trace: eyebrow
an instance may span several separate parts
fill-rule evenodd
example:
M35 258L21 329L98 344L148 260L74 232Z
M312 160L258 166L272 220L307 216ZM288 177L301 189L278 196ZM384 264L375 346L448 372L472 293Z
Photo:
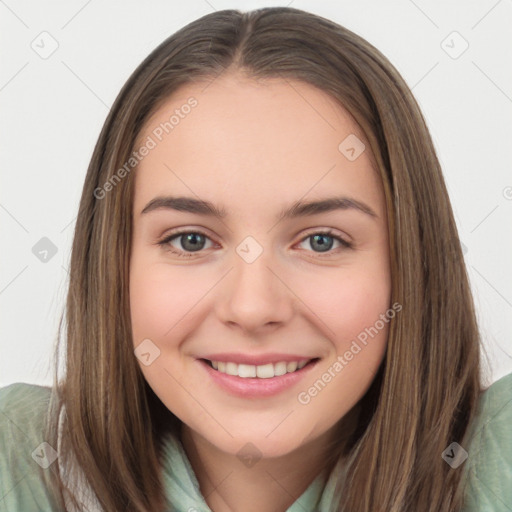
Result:
M374 218L378 218L378 216L369 206L362 202L349 197L331 197L320 200L307 202L299 201L294 203L289 207L281 211L277 216L277 220L293 219L298 217L309 216L337 210L348 210L352 209L363 213ZM208 216L217 217L221 219L227 217L227 213L224 207L219 207L208 201L185 197L160 196L151 200L144 208L141 212L141 215L153 211L163 209L168 209Z

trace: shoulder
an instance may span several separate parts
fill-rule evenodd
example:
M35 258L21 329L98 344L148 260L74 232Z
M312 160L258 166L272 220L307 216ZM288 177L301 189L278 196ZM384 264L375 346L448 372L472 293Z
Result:
M6 441L6 433L9 432L17 433L15 438L23 438L32 437L35 432L43 428L45 416L48 408L51 393L51 389L43 386L24 383L16 383L0 388L0 420L2 425L1 436L2 440Z
M56 452L49 444L45 443L44 434L51 394L51 388L37 385L22 383L16 383L0 388L0 473L2 477L0 481L0 511L37 510L42 506L44 510L53 510L52 503L44 484L44 473L55 460Z
M25 383L16 383L0 388L0 410L5 413L9 410L12 411L20 410L20 404L42 405L45 401L48 402L51 392L51 388L43 386Z
M467 451L468 455L464 467L466 479L466 499L464 512L487 511L491 512L508 511L512 500L512 373L498 380L481 394L476 416L470 431L469 443Z
M13 449L12 442L22 442L24 445L26 441L37 439L43 430L50 399L51 392L50 388L37 385L22 383L16 383L0 388L0 440L2 448L8 448Z

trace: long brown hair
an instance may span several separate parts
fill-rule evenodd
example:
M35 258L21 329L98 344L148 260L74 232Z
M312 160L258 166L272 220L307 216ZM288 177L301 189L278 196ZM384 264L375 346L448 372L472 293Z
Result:
M129 173L100 198L98 192L129 159L144 123L169 96L185 83L214 79L229 68L251 77L302 80L326 92L355 118L370 144L384 188L388 212L392 284L391 302L402 304L402 312L391 320L386 354L375 380L360 402L361 414L349 444L333 452L333 461L347 455L346 479L340 480L335 494L337 511L363 512L458 511L463 503L462 468L453 470L440 455L454 440L465 447L480 392L480 341L469 284L457 231L442 173L427 126L412 93L395 68L380 52L361 37L331 21L297 9L280 7L245 12L226 10L203 16L166 39L141 63L122 88L104 124L87 171L74 234L66 310L66 332L65 377L58 379L58 357L62 326L61 318L48 436L53 446L57 441L57 416L64 404L63 436L59 460L72 453L105 511L162 511L166 506L161 474L163 434L177 432L181 422L162 404L145 381L133 353L128 286L132 222L134 172ZM55 470L59 498L65 488Z

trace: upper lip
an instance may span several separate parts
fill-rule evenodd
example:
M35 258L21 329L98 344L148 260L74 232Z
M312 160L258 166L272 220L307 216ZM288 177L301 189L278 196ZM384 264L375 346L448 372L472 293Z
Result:
M317 359L314 357L294 354L272 353L255 355L232 353L219 353L204 356L200 359L207 359L211 361L232 362L239 364L245 364L258 366L270 363L301 361L306 360Z

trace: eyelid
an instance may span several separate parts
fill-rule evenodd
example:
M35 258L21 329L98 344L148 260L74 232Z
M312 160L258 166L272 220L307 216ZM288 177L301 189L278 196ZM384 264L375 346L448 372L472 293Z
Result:
M355 248L350 236L350 240L346 240L343 236L336 234L337 230L330 228L314 228L307 231L301 238L299 242L294 245L299 245L305 242L307 239L316 234L329 237L339 242L340 247L330 249L324 252L316 252L312 250L308 250L300 249L309 254L314 254L314 259L329 258L337 256L340 252Z
M176 249L170 245L170 242L184 234L188 234L192 233L201 235L210 240L213 245L218 244L212 238L203 228L199 229L193 228L177 228L174 230L172 230L163 237L156 241L156 245L159 245L170 252L175 254L179 256L188 257L194 256L196 252L189 252ZM199 254L206 251L202 249L197 252Z
M220 245L202 228L177 228L170 232L155 243L179 256L186 257L191 257L196 254L200 254L206 250L200 250L195 252L179 251L174 248L170 249L170 242L182 235L192 233L201 235L208 239L214 244ZM310 228L302 235L300 239L295 245L301 244L310 237L316 234L328 236L340 242L341 247L333 250L326 251L325 253L312 251L306 251L314 254L318 257L328 257L338 253L340 249L348 249L353 248L353 243L350 236L348 241L342 236L338 234L334 228Z
M348 245L353 245L353 239L348 234L342 233L338 230L334 228L310 228L302 235L301 242L306 238L315 234L322 234L330 236L334 238L338 239Z

